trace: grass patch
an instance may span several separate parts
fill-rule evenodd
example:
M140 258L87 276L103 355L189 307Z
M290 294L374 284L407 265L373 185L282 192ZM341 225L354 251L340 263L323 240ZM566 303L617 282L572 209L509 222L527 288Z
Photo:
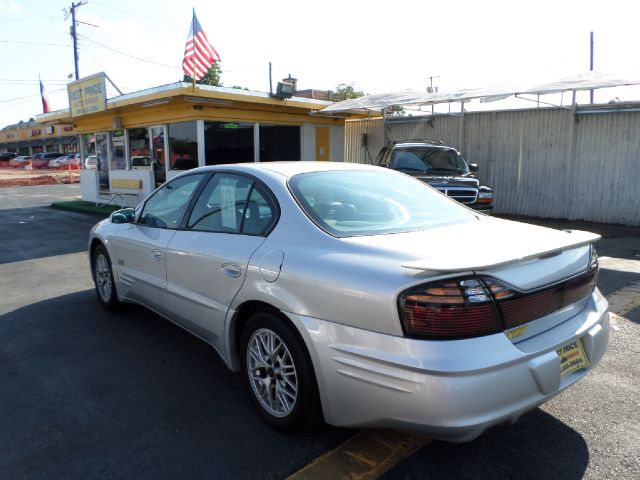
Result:
M63 210L72 211L97 215L104 217L108 216L114 211L121 209L123 207L116 205L100 205L96 206L95 203L78 200L73 201L53 202L50 207Z

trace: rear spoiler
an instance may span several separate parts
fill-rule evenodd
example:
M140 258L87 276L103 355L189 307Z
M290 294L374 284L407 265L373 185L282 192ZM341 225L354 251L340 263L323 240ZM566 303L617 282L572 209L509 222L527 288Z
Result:
M528 249L527 253L520 256L496 255L492 258L479 256L477 260L461 258L455 259L437 257L429 258L403 263L401 267L411 269L446 273L467 271L484 270L533 259L540 259L545 257L549 257L561 254L563 250L567 250L580 247L591 244L599 240L601 236L591 232L576 230L564 230L568 234L564 240L556 243L553 248L541 249Z

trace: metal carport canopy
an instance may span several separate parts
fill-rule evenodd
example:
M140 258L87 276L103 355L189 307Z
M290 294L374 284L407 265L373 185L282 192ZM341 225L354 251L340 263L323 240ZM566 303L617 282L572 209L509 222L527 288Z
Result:
M465 89L455 91L434 93L430 94L415 90L409 90L370 95L338 102L325 108L316 113L329 115L350 112L374 111L378 112L393 106L424 105L430 105L442 103L463 102L478 99L487 102L500 100L513 95L539 95L559 93L569 91L578 91L634 85L640 85L640 71L627 74L608 74L596 72L586 73L567 77L548 83L527 86L519 85L510 85Z

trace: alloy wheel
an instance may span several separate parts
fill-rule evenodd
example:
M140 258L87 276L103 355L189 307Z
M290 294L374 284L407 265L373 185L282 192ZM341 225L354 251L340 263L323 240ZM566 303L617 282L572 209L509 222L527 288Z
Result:
M289 349L280 336L270 329L262 328L255 331L249 341L246 353L246 366L249 379L252 389L261 406L271 415L278 417L286 417L294 410L298 396L298 379L295 365Z
M111 299L113 291L113 287L111 271L108 259L101 253L99 253L96 258L95 265L95 279L98 292L103 302L108 303Z

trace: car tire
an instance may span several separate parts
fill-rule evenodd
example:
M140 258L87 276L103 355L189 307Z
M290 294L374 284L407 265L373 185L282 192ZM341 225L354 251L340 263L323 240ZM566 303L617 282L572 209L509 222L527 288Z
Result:
M309 429L319 424L322 418L316 380L312 364L305 346L301 339L283 319L269 312L258 312L250 317L242 332L240 343L243 376L250 395L253 402L265 422L274 428L281 430L299 431Z
M118 298L113 274L111 261L106 249L103 245L98 245L94 252L92 260L92 269L94 282L98 299L101 304L106 310L113 311L118 310L122 305Z

